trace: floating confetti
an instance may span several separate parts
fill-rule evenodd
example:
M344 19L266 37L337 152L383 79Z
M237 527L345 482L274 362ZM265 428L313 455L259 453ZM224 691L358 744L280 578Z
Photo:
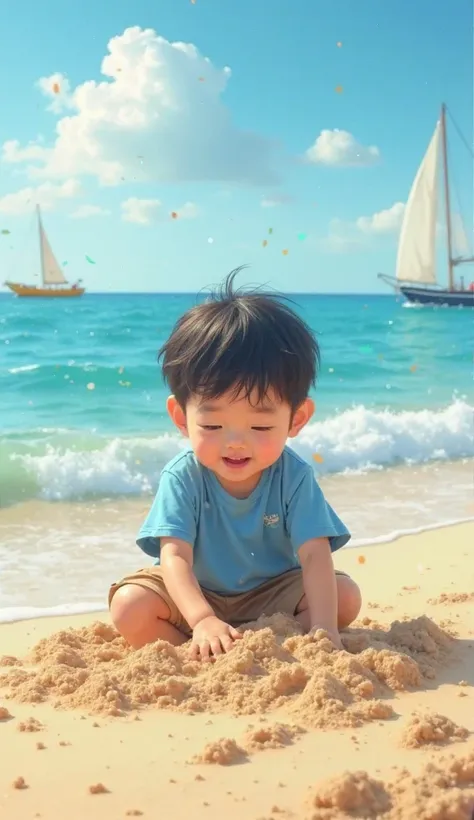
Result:
M87 389L92 391L93 390L95 389L95 384L92 382L91 382L87 384Z
M270 236L273 232L273 228L269 228L268 231L268 232Z
M58 94L60 91L60 87L58 83L54 83L52 87L53 92L56 94Z
M90 257L87 255L85 255L85 258L88 263L92 264L96 264L94 260Z
M262 246L265 247L268 245L268 241L267 240L263 240L262 242Z
M317 453L316 452L313 456L314 461L318 463L323 463L324 460L321 454Z
M363 555L359 555L358 558L358 563L361 564L365 564L366 560L365 556Z
M118 372L120 375L123 374L125 368L122 365L118 370Z
M342 46L342 42L340 41L337 42L337 47L341 48Z
M204 82L205 80L205 78L201 76L197 79L201 82Z
M177 219L178 217L178 213L174 211L172 211L171 214L172 219Z
M209 244L212 244L214 241L215 240L211 237L209 237L207 241L208 241Z
M131 387L131 382L127 381L125 381L119 380L119 385L125 387Z
M417 369L417 365L415 364L410 367L410 372L415 373Z
M343 87L341 85L337 85L335 89L336 93L342 93L343 91Z
M306 238L306 234L304 233L299 233L297 238L298 238L299 241L304 241Z
M63 266L67 266L68 262L67 260L66 260L62 262L62 266L65 267Z
M334 368L330 367L332 368L328 368L328 372L330 373L334 373Z
M288 249L283 249L282 252L283 255L288 255L289 252Z

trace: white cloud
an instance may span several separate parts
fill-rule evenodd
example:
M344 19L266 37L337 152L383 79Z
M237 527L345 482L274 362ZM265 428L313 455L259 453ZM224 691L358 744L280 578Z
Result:
M263 196L260 203L262 207L267 208L274 207L291 203L293 200L289 195L283 194L273 194L275 195Z
M321 131L314 143L305 153L306 160L311 163L332 166L340 166L344 167L373 165L380 159L380 152L378 146L365 146L359 143L351 133L344 130L335 129L331 130L326 129Z
M0 213L15 215L19 215L31 212L32 208L37 204L41 206L43 210L54 210L60 201L73 198L79 194L81 189L80 183L74 179L69 179L60 184L56 184L49 182L44 183L36 187L26 187L18 191L6 195L0 198Z
M199 214L199 210L196 204L192 202L185 202L180 208L176 208L176 212L179 219L192 219L196 218Z
M354 222L335 219L330 223L328 236L323 239L321 243L322 247L329 252L338 253L356 252L369 249L371 245L371 240L375 237L380 237L392 235L396 236L401 227L405 206L403 202L396 202L389 208L376 212L369 216L360 216Z
M146 225L169 219L172 213L176 213L178 219L195 219L199 214L199 210L196 204L192 202L186 202L179 208L168 210L164 209L160 200L154 199L142 199L135 197L131 197L121 203L122 215L123 221Z
M108 186L119 184L122 180L171 182L208 180L266 185L278 182L271 160L274 145L268 140L238 127L221 99L232 72L227 68L216 68L193 44L169 41L149 29L131 27L109 41L107 54L102 62L103 81L88 80L70 91L66 78L56 73L65 94L55 94L57 105L73 106L75 112L57 121L55 142L49 147L35 141L23 148L15 139L3 145L3 162L29 163L26 171L33 177L60 178L89 174ZM51 77L39 80L42 92L51 97Z
M83 219L98 216L106 216L110 214L110 211L99 206L86 204L80 206L71 214L71 218L79 219Z
M399 201L395 203L389 208L375 213L370 216L362 216L357 219L355 224L358 229L364 233L369 234L379 234L396 233L400 230L405 209L405 204Z
M160 201L155 199L140 199L135 197L131 197L121 203L122 213L122 218L124 221L146 225L158 221L162 205Z
M322 249L328 252L338 254L360 252L368 247L367 237L363 236L355 230L354 223L348 223L334 218L330 223L328 236L319 241L318 243Z
M10 164L21 163L31 161L44 161L46 154L46 150L42 143L40 137L37 141L28 143L25 147L21 148L19 141L15 140L10 140L3 143L2 150L2 161Z
M64 75L57 72L47 77L43 77L38 80L37 85L40 90L51 102L47 108L55 113L59 113L65 109L74 108L74 103L69 81Z

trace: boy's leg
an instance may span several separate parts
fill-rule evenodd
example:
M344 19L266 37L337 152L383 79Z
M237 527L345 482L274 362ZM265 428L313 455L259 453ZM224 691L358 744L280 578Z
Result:
M357 617L360 611L362 602L360 590L357 584L346 574L335 570L337 587L338 607L338 629L342 630L348 627ZM311 628L309 611L305 595L304 594L296 608L295 617L306 632Z
M146 644L162 639L178 647L192 637L192 630L168 593L162 575L160 567L155 565L138 571L127 576L110 587L108 599L112 622L121 635L137 650ZM221 596L206 590L201 590L218 617L221 617Z
M148 588L132 583L128 583L119 587L114 594L110 602L110 611L112 622L117 630L134 649L138 649L147 644L162 639L177 647L190 638L169 622L170 610L163 598L157 593Z

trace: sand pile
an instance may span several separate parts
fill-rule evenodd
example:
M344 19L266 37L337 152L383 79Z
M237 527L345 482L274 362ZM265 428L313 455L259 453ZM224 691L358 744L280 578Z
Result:
M427 603L435 605L443 604L445 605L461 603L465 603L474 601L474 592L465 593L459 592L453 593L443 593L439 596L435 598L429 598Z
M440 758L437 764L429 763L419 776L414 776L406 769L398 770L393 781L387 784L373 778L363 771L347 772L326 781L314 789L307 800L303 816L305 820L344 820L348 818L360 818L378 820L472 820L474 808L474 750L464 756Z
M343 636L346 652L337 652L325 633L319 630L314 636L302 635L297 622L286 616L279 615L263 618L243 629L244 637L229 654L218 658L212 665L190 660L188 646L175 648L162 640L136 651L132 650L111 626L98 622L84 628L64 630L40 641L24 660L8 656L0 659L0 686L5 698L33 703L49 701L58 707L84 709L91 713L118 715L150 706L190 713L230 711L236 714L256 714L283 707L301 725L325 728L359 725L365 721L390 717L394 712L385 699L393 692L420 686L425 678L435 678L437 666L445 663L455 640L426 617L395 622L388 628L365 618L360 628L349 629Z
M191 763L209 763L223 765L230 765L241 762L253 753L270 749L276 749L292 744L294 739L304 733L304 729L296 725L291 725L283 723L276 723L268 726L262 726L256 729L251 725L240 742L232 738L222 738L207 744L202 752L192 758Z
M444 745L448 743L466 739L469 735L468 729L458 725L445 716L437 713L418 714L414 713L407 724L402 734L402 745L406 748L418 748L428 745Z

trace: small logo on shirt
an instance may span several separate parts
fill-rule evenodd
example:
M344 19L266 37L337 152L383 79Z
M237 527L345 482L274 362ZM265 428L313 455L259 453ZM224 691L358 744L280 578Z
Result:
M264 522L264 525L270 527L275 528L278 524L280 520L280 516L277 514L266 514L263 518Z

